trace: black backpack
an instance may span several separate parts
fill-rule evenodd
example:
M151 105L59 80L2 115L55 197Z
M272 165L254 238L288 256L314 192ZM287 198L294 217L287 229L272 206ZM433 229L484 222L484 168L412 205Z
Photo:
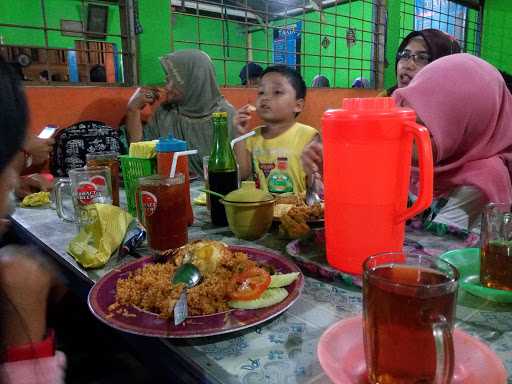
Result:
M120 144L118 132L104 123L99 121L81 121L65 129L59 131L55 136L55 142L52 157L50 163L50 169L53 175L59 177L67 177L69 170L86 166L86 154L90 153L107 152L120 152Z

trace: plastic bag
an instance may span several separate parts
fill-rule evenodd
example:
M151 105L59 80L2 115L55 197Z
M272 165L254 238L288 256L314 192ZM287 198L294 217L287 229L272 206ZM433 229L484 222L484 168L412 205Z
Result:
M68 251L75 259L80 264L86 268L98 268L105 265L113 253L121 244L127 229L133 218L130 214L116 206L105 204L92 204L86 208L90 211L88 216L96 218L90 223L83 226L77 236L72 239L68 246Z

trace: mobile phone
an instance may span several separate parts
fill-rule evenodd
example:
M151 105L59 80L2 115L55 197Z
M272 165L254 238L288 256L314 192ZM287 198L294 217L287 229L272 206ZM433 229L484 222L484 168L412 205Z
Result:
M48 125L39 133L38 137L42 139L47 139L53 136L56 131L59 128L56 126L52 125Z

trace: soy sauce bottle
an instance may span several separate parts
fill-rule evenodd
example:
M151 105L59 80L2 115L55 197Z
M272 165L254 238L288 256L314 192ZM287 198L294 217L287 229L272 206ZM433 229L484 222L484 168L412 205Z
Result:
M238 188L238 172L237 164L234 153L231 147L228 132L228 125L227 121L228 115L226 112L213 112L214 136L213 145L208 164L208 179L209 189L218 193L224 195ZM212 224L220 226L227 226L227 221L225 209L217 196L210 195L210 209Z

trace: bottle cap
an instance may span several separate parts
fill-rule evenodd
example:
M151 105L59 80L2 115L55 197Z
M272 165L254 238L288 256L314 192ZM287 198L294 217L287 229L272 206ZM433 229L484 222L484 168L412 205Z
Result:
M177 139L169 135L169 137L165 138L160 138L156 146L156 151L159 152L179 152L187 150L187 142L182 140Z

